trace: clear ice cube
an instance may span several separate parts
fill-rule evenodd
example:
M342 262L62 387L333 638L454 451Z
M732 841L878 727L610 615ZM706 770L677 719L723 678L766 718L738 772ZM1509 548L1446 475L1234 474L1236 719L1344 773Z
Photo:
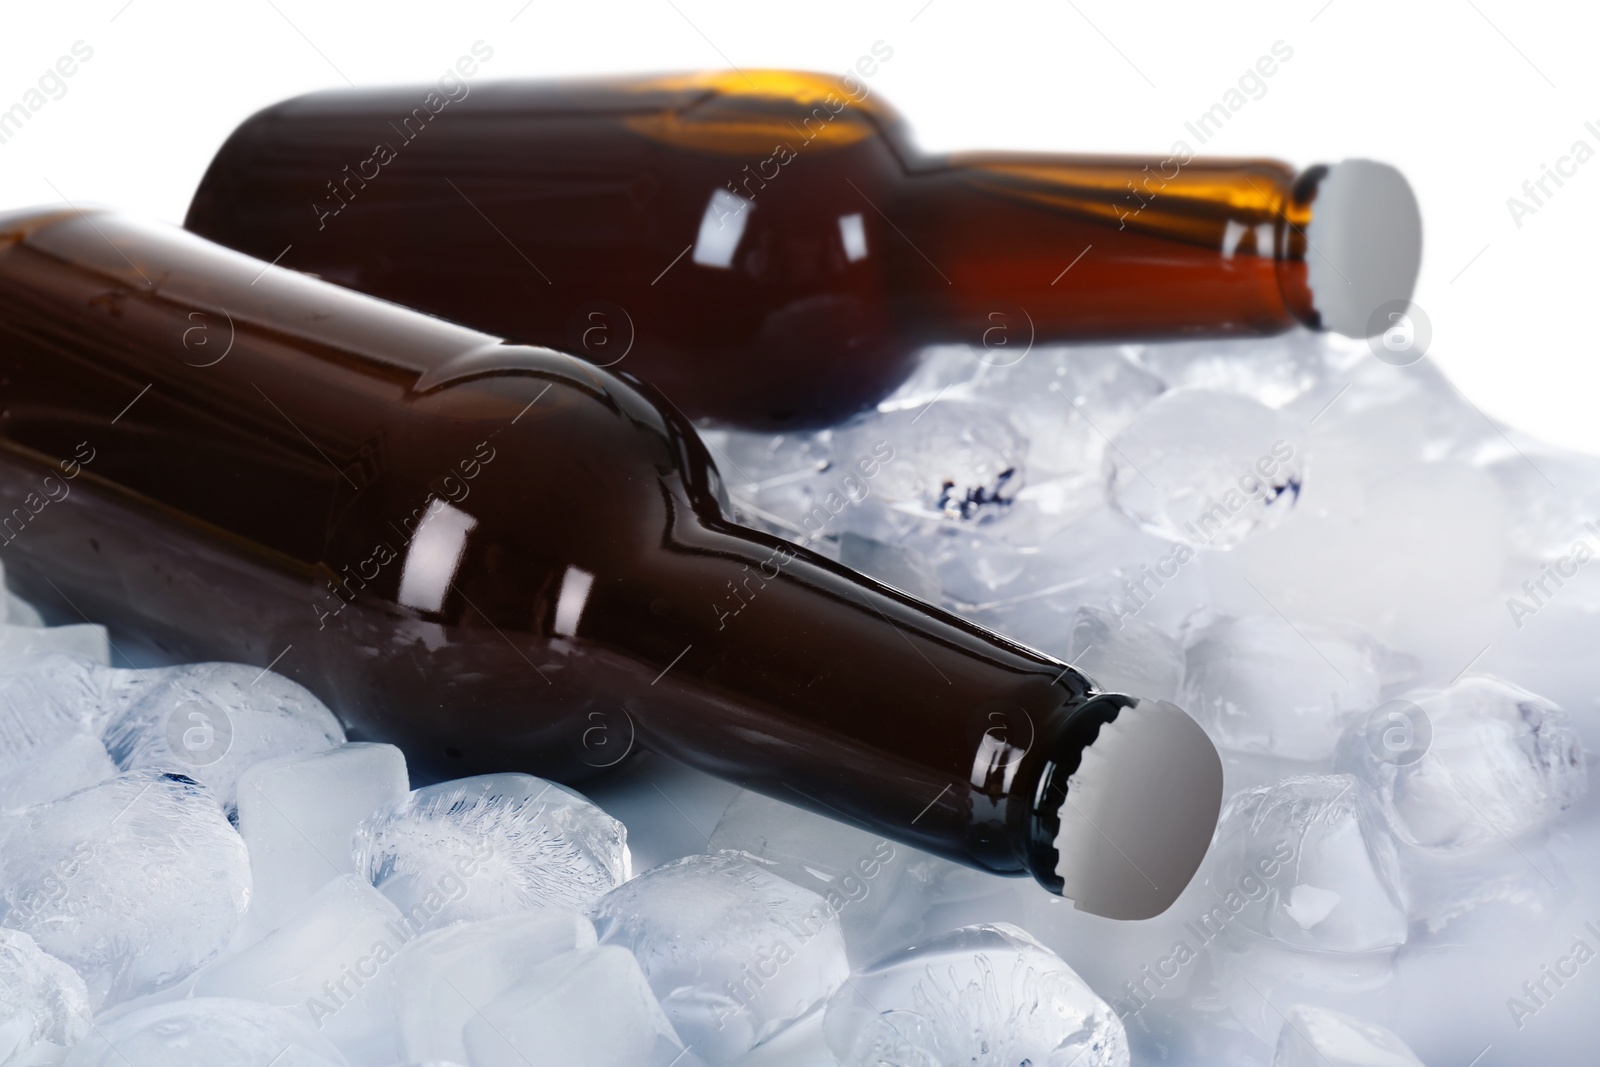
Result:
M77 656L58 653L0 669L0 812L54 800L116 776L117 770L99 738L110 701L110 680L121 674Z
M464 1030L480 1010L545 962L565 952L596 946L596 934L588 918L554 908L474 922L458 923L427 933L407 945L393 963L394 1004L399 1023L401 1048L405 1056L421 1061L467 1061Z
M1295 760L1325 760L1333 757L1346 727L1380 703L1381 679L1371 642L1323 627L1293 624L1277 614L1217 618L1192 632L1179 703L1197 718L1219 744L1237 750L1258 752Z
M89 1031L92 1013L85 983L70 966L42 951L30 935L16 930L0 928L0 1066L9 1067L52 1061Z
M1374 798L1365 784L1350 775L1294 776L1236 794L1224 807L1207 864L1208 911L1193 924L1196 935L1208 941L1220 934L1236 935L1244 931L1295 949L1331 953L1384 953L1404 944L1408 933L1396 847Z
M256 763L240 776L238 787L238 829L250 852L254 888L246 923L262 933L279 925L336 875L358 873L354 850L354 835L361 823L382 808L403 802L410 791L405 760L400 750L392 745L352 743L318 753L281 757Z
M1107 492L1114 503L1131 518L1161 535L1199 547L1230 549L1258 530L1279 524L1294 509L1305 480L1304 430L1296 420L1244 396L1193 389L1167 392L1146 406L1112 440L1105 457Z
M632 876L625 827L579 793L527 774L503 773L448 781L416 790L397 806L384 809L362 824L356 839L358 868L420 928L433 928L454 921L481 919L549 907L586 913L597 899Z
M1407 751L1417 758L1393 759L1371 737L1351 735L1341 757L1376 786L1398 836L1412 844L1441 849L1471 847L1515 838L1545 825L1578 802L1587 792L1587 765L1583 746L1570 715L1548 700L1490 675L1468 675L1448 687L1414 690L1402 699L1413 709L1414 729L1426 731L1425 743Z
M1027 440L1030 481L1041 475L1057 475L1099 470L1107 440L1122 430L1140 410L1163 392L1165 387L1158 377L1128 358L1125 346L1040 346L1012 365L990 367L970 386L973 396L1003 405Z
M965 927L932 938L885 957L856 973L828 1002L825 1021L826 1042L842 1067L946 1067L955 1063L975 1067L1126 1067L1130 1060L1125 1028L1111 1008L1060 958L1018 927L1000 923Z
M843 457L872 457L880 461L855 474L859 489L855 494L865 505L842 513L834 525L886 541L883 529L906 529L914 522L976 522L1005 513L1024 482L1026 443L1003 407L991 403L948 397L920 408L870 413L834 431L834 454Z
M300 1024L336 1043L346 1054L363 1061L392 1061L397 1051L393 1034L392 963L402 948L419 935L406 925L391 902L354 874L332 879L286 922L253 945L218 960L196 975L190 988L193 996L255 1000L290 1011Z
M250 894L249 860L242 839L222 815L210 790L181 775L137 770L47 804L25 809L0 821L0 924L29 933L46 952L68 963L83 976L95 1006L151 992L193 972L220 951L234 933Z
M1341 350L1361 355L1368 353L1364 342L1353 342L1336 335L1300 329L1273 337L1241 342L1209 340L1128 346L1135 362L1173 389L1185 387L1246 396L1272 408L1284 408L1328 380L1334 362L1343 362Z
M1079 608L1070 621L1065 657L1073 666L1092 677L1102 690L1150 699L1180 702L1179 691L1185 674L1185 653L1179 642L1153 626L1135 619L1122 620L1104 608L1087 606Z
M692 1049L685 1051L633 956L621 947L603 945L561 954L532 969L526 977L483 1006L463 1030L471 1067L527 1067L531 1063L559 1064L563 1067L688 1067L702 1063Z
M257 668L235 663L204 663L158 669L152 682L110 725L103 740L122 770L154 769L175 771L208 784L228 813L235 811L237 779L246 767L266 758L323 751L345 741L341 726L323 703L303 687L285 677Z
M1401 1038L1388 1029L1327 1008L1308 1004L1298 1004L1284 1012L1284 1024L1276 1046L1272 1067L1423 1067L1422 1062Z
M924 855L904 845L756 792L743 791L731 801L709 838L707 852L736 854L786 880L817 894L838 916L851 960L871 959L901 944L917 931L901 929L898 905L910 861Z
M653 869L616 888L598 901L592 914L601 943L625 947L633 953L679 1036L708 1064L727 1064L764 1042L823 1002L850 975L837 912L820 896L732 853L688 857Z
M243 999L198 998L151 1005L106 1019L68 1055L64 1067L306 1067L348 1067L348 1062L338 1049L283 1009Z

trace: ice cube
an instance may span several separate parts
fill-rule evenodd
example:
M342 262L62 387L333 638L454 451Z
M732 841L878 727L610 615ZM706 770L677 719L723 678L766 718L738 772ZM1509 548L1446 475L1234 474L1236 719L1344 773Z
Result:
M271 1004L291 1012L300 1024L328 1038L348 1054L365 1061L381 1054L380 1062L395 1058L390 965L401 949L419 935L403 921L391 902L356 875L342 875L328 882L290 919L252 946L220 959L194 977L191 994L197 997L239 998Z
M303 687L285 677L247 665L230 663L202 663L162 669L149 687L111 723L103 740L122 770L151 769L172 770L208 784L228 813L235 811L237 779L245 768L266 758L323 751L345 741L343 731L327 707Z
M1005 512L1023 484L1026 442L1000 405L948 397L919 409L904 409L869 414L834 431L834 455L842 457L870 457L875 461L853 472L859 489L851 495L867 505L842 512L834 525L886 541L883 529L907 529L915 522L978 522Z
M448 781L417 790L395 807L382 810L361 825L356 842L358 868L421 930L468 919L483 919L548 907L587 913L595 900L632 876L625 828L579 793L526 774L503 773Z
M823 898L733 853L688 857L650 870L608 893L595 904L593 916L600 941L631 950L679 1036L708 1064L727 1064L767 1040L824 1001L850 975L837 912Z
M563 1067L687 1067L701 1062L692 1050L685 1051L633 956L623 948L603 945L564 953L536 966L525 978L483 1006L463 1030L469 1062L474 1067L527 1067L531 1063L559 1064Z
M110 646L106 628L96 624L76 624L51 627L38 627L8 623L0 624L0 660L29 660L53 653L70 654L105 666L110 664Z
M730 802L708 840L708 852L736 854L784 879L817 894L838 917L851 960L871 959L903 943L915 930L902 930L896 905L910 860L923 855L907 846L764 795L745 790Z
M0 1065L51 1062L88 1032L92 1013L85 984L79 975L63 962L43 952L28 934L15 930L0 928Z
M47 804L25 809L0 821L0 904L5 908L0 924L32 935L42 949L70 965L83 976L95 1006L152 991L189 974L219 952L233 934L250 896L249 860L242 840L221 814L209 789L181 775L137 770Z
M254 889L246 922L263 933L281 924L335 875L358 872L354 851L354 834L362 822L383 807L397 805L407 797L409 786L404 755L391 745L354 743L316 753L275 758L253 765L240 776L238 787L238 827L250 853Z
M1182 388L1164 394L1146 406L1112 441L1104 459L1108 494L1115 504L1135 521L1164 536L1200 547L1230 549L1258 530L1278 524L1295 508L1305 477L1303 429L1297 421L1244 396Z
M1272 408L1282 408L1329 380L1332 365L1343 364L1353 348L1358 355L1367 356L1365 344L1331 334L1299 329L1275 337L1232 341L1209 340L1128 346L1136 363L1152 372L1171 389L1186 387L1246 396Z
M1423 1067L1422 1063L1403 1040L1386 1028L1319 1006L1300 1003L1287 1010L1271 1067Z
M0 590L0 618L7 624L13 626L42 627L46 625L42 615L35 606L8 590Z
M1101 690L1177 703L1185 669L1184 651L1177 641L1149 624L1134 619L1122 620L1104 608L1088 606L1078 608L1071 621L1065 655L1068 662L1094 679Z
M402 1052L413 1060L466 1062L464 1028L476 1016L479 1006L489 1004L541 964L565 952L596 946L594 926L584 917L554 908L474 922L459 923L425 934L405 947L393 963L394 1002L399 1021Z
M1263 602L1299 623L1354 626L1411 653L1433 655L1448 678L1492 639L1485 627L1503 627L1506 617L1501 581L1506 568L1509 515L1497 484L1485 471L1454 460L1408 463L1388 457L1382 466L1362 467L1339 453L1320 449L1309 460L1315 473L1293 518L1250 539L1231 554L1207 553L1206 564L1218 611L1234 614L1263 612ZM1338 478L1348 483L1340 492L1321 492Z
M121 674L77 656L57 653L0 670L0 812L47 802L114 777L117 771L99 738L107 711L109 680Z
M198 998L151 1005L108 1018L67 1056L65 1067L309 1067L348 1067L348 1062L333 1044L310 1030L285 1010L249 1000Z
M1211 891L1210 910L1193 925L1198 937L1246 931L1296 949L1333 953L1379 953L1393 950L1407 940L1407 919L1399 888L1399 868L1395 845L1369 789L1355 777L1343 775L1292 776L1273 784L1239 792L1224 806L1204 880Z
M1165 387L1159 378L1128 358L1126 346L1040 346L1012 365L991 367L971 384L972 395L1004 406L1028 442L1029 480L1040 476L1099 470L1107 440L1122 430L1144 406L1161 394Z
M1116 1014L1061 958L1014 925L1001 923L969 926L937 936L884 957L860 971L828 1000L825 1023L827 1043L842 1067L944 1067L956 1063L973 1067L1073 1067L1125 1067L1130 1062L1126 1034Z
M1353 735L1342 751L1342 758L1376 786L1397 834L1409 843L1440 849L1470 847L1514 838L1541 827L1581 799L1587 791L1587 768L1584 750L1570 716L1556 704L1490 675L1468 675L1448 687L1414 690L1402 698L1412 709L1413 729L1427 731L1423 743L1406 750L1405 758L1393 759L1370 737Z
M1023 574L985 599L957 607L962 614L1044 651L1059 655L1065 652L1077 606L1098 606L1118 620L1137 619L1168 633L1177 633L1184 619L1211 600L1194 548L1142 531L1125 516L1103 503L1048 537L1030 554Z
M1241 617L1220 617L1196 630L1187 649L1184 680L1178 702L1194 715L1221 746L1299 760L1325 760L1333 757L1345 728L1380 702L1381 681L1371 642L1319 626L1297 625L1274 613Z

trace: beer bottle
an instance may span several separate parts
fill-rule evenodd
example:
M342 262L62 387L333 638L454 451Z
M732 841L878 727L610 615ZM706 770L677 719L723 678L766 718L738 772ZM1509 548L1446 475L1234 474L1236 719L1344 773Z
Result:
M1301 324L1366 337L1375 310L1410 295L1420 255L1420 217L1406 181L1392 168L1363 160L1296 171L1274 160L1198 160L1184 142L1152 158L992 153L929 157L914 150L899 117L861 80L766 70L603 81L473 83L463 78L410 89L324 91L273 105L239 126L215 157L192 202L186 226L233 249L520 342L555 347L654 384L689 417L766 428L828 425L878 401L906 377L923 345L957 341L1018 354L1033 342L1274 334Z

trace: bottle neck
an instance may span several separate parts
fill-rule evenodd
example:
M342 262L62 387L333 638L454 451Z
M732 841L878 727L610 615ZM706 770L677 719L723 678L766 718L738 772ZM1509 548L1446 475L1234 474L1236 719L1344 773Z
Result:
M902 321L923 340L1015 345L1022 341L1116 340L1181 335L1260 335L1316 322L1305 280L1305 228L1319 167L1299 180L1285 164L1265 160L1201 161L1181 155L1153 158L964 153L911 169L891 213L908 238L895 249L898 309Z
M578 630L596 646L626 646L631 661L672 663L657 680L637 675L628 709L643 745L703 770L943 856L1001 873L1054 874L1054 804L1039 822L1035 802L1058 788L1107 713L1085 677L1064 664L846 569L802 547L732 524L690 522L676 525L661 557L647 561L638 578L650 595L631 594L629 601L653 609L614 613L595 601L595 628Z

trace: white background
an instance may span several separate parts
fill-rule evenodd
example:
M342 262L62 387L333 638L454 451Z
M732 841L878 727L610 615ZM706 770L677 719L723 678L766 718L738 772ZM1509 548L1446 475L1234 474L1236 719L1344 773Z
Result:
M719 0L483 0L474 2L357 4L312 0L117 0L56 4L0 1L0 111L16 103L79 40L94 54L0 151L0 210L55 202L98 203L178 222L212 153L239 120L285 96L325 87L432 81L480 38L495 51L478 78L718 68L787 67L842 73L881 39L895 51L869 84L905 113L925 150L997 148L1165 153L1184 131L1279 39L1295 54L1202 150L1209 155L1272 155L1300 166L1357 155L1393 162L1410 176L1422 205L1427 236L1417 301L1434 323L1432 354L1482 410L1547 439L1600 454L1600 374L1590 317L1597 304L1594 241L1600 216L1600 158L1592 159L1517 227L1506 202L1582 139L1600 153L1600 96L1593 54L1599 20L1592 5L1516 3L1505 0L1284 0L1217 4L920 0L832 5Z

